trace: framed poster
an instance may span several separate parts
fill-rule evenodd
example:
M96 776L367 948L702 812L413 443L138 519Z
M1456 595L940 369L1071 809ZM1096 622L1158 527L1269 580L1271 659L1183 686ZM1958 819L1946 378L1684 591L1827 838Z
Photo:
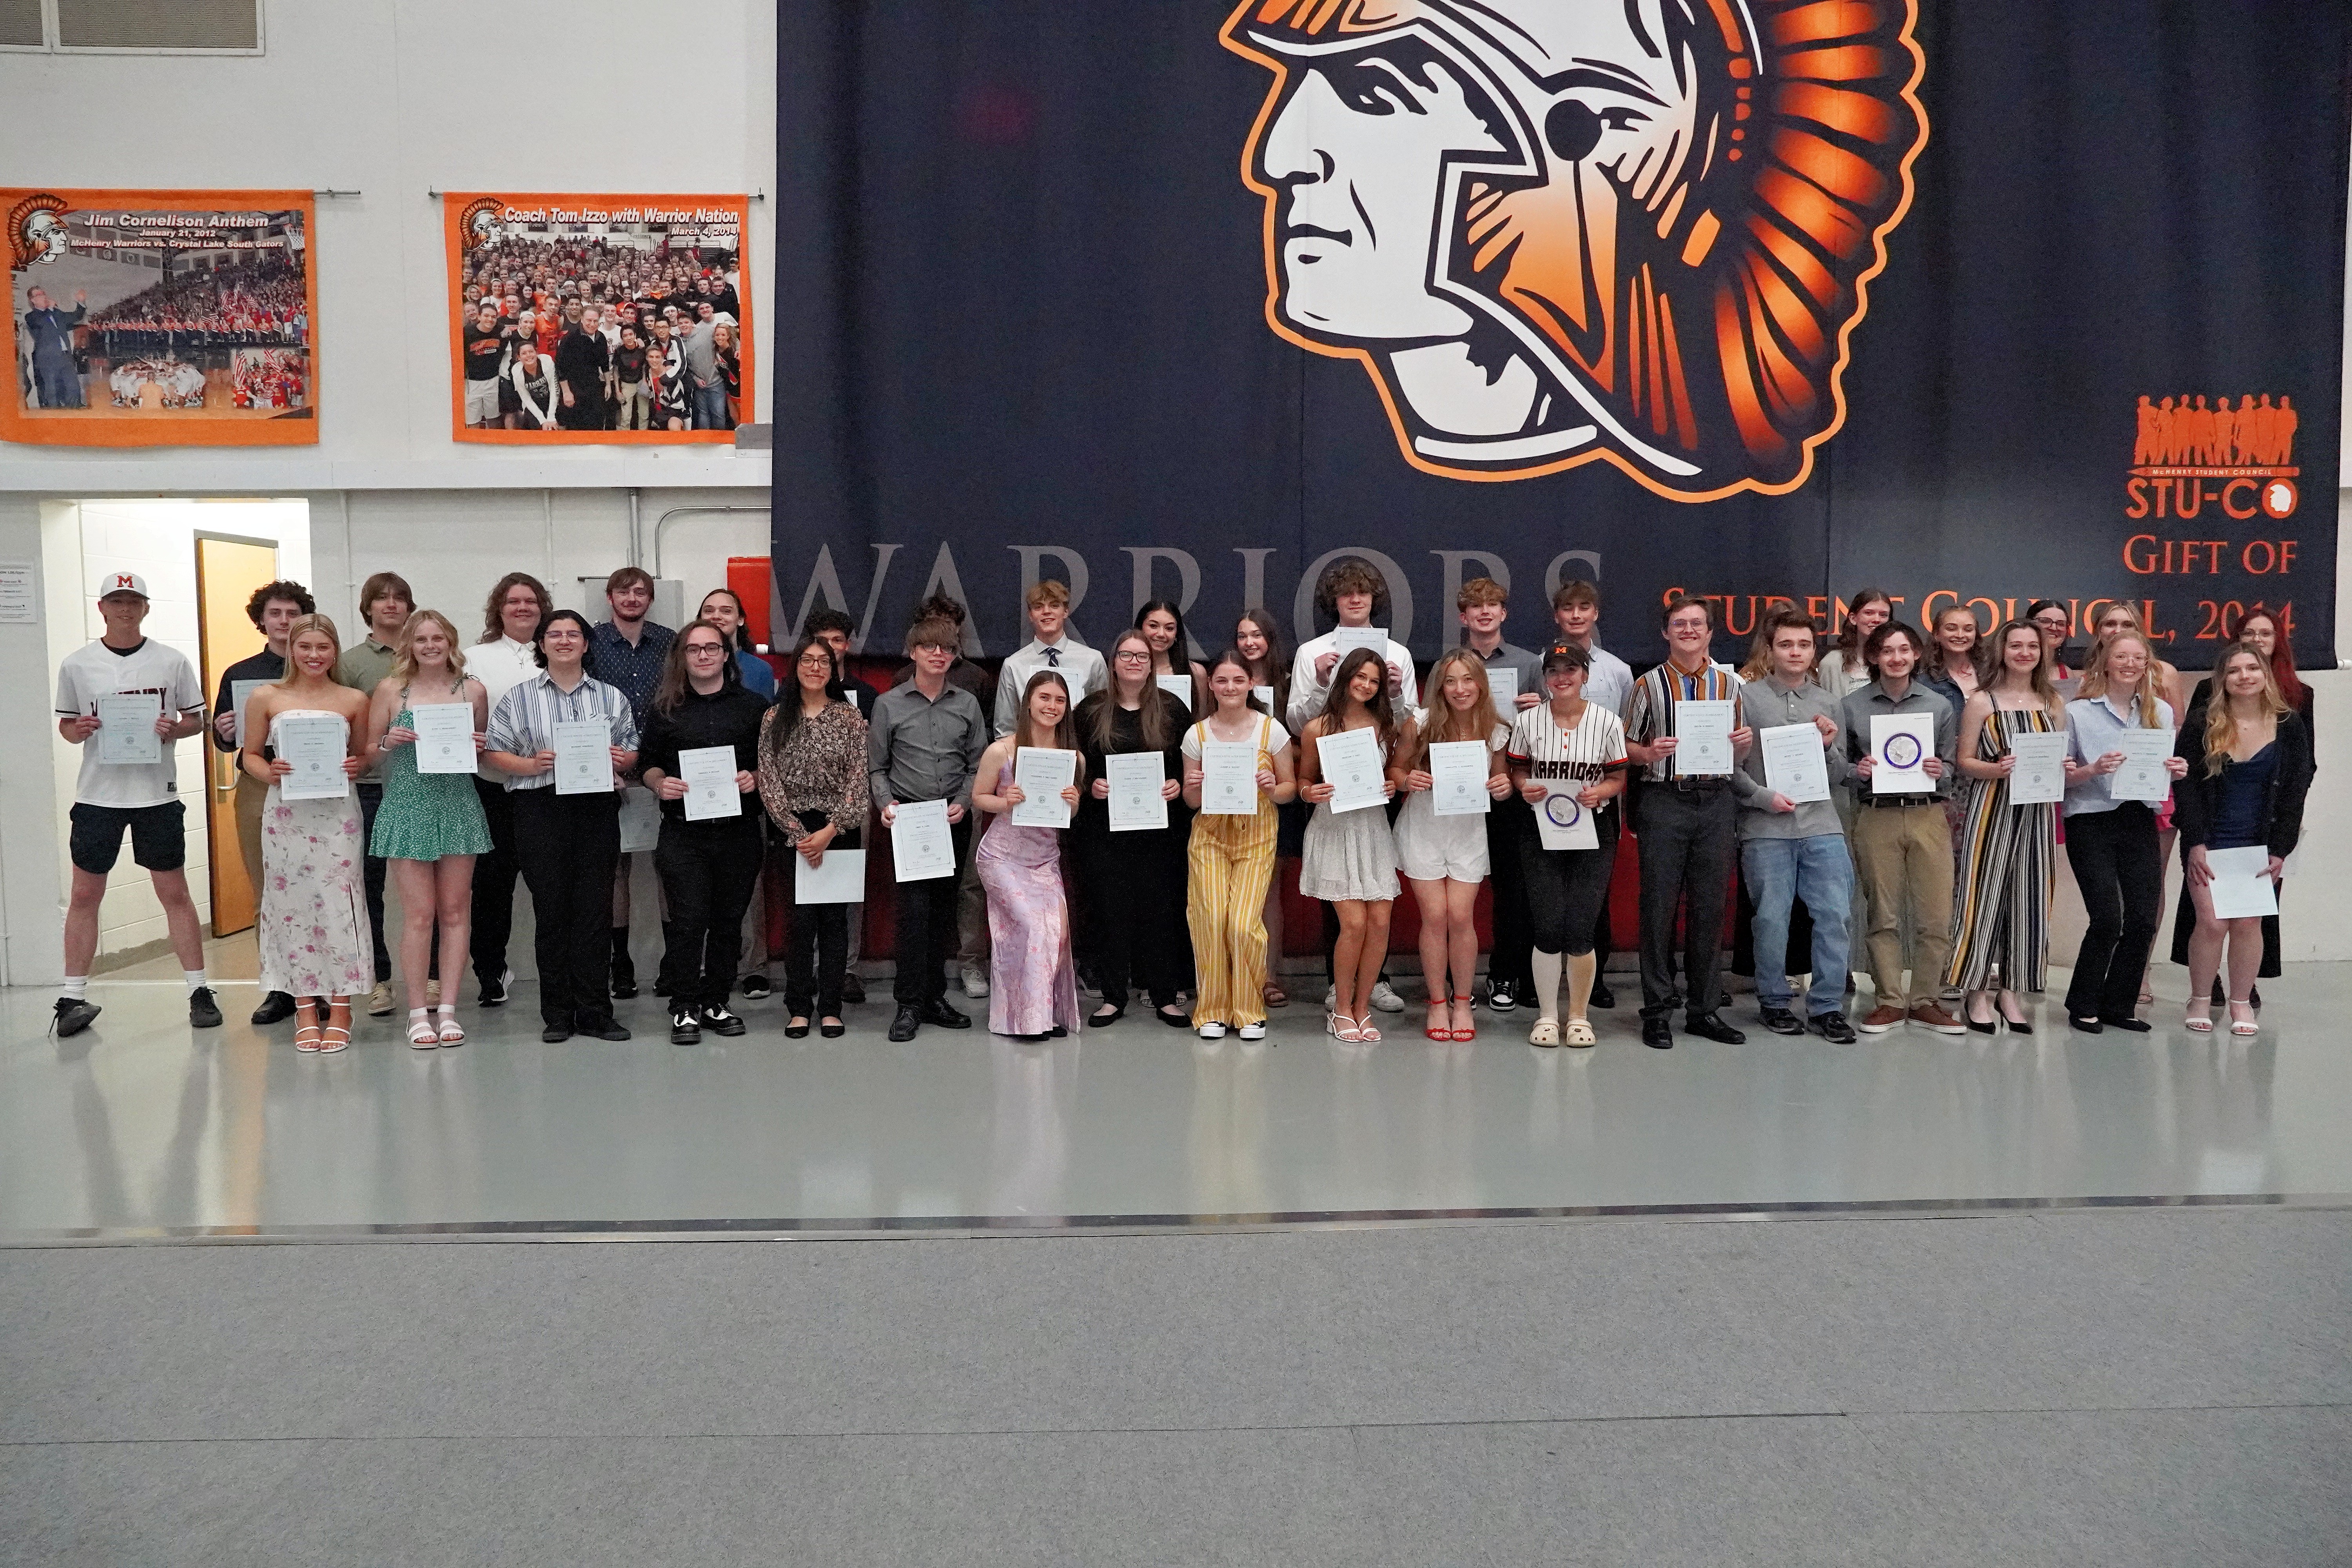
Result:
M745 279L746 196L446 192L443 198L449 284L453 440L496 443L732 443L736 425L752 422L753 340Z
M0 438L30 444L112 447L296 445L317 443L317 279L310 258L314 203L310 192L51 189L0 189L10 252L11 385L0 403Z

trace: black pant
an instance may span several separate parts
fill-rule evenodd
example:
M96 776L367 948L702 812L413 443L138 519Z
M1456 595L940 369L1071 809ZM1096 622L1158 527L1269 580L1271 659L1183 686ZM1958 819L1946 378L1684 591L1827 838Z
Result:
M920 1008L945 999L944 965L957 955L959 942L957 924L960 875L950 875L896 884L894 919L897 971L893 994L899 1006ZM964 864L971 829L969 810L964 821L950 826L957 867Z
M1720 992L1720 946L1728 884L1735 856L1735 802L1727 784L1708 784L1686 792L1668 784L1645 783L1640 793L1641 969L1643 1018L1663 1017L1680 1004L1691 1016L1714 1012ZM1675 933L1678 911L1684 916L1684 993L1675 987Z
M794 900L786 904L787 925L782 955L785 967L784 1003L788 1016L840 1017L847 955L849 911L853 906L842 903L803 904ZM787 850L780 862L788 889L802 863L795 850ZM836 835L827 850L855 850L862 847L858 832ZM822 828L829 819L821 811L799 813L803 824L813 831Z
M725 1005L734 984L741 929L763 858L760 816L749 815L691 823L665 814L654 855L655 869L669 909L659 982L669 994L673 1007L717 1008Z
M1591 951L1591 932L1605 916L1619 831L1616 809L1595 816L1596 848L1590 850L1550 850L1543 847L1532 824L1518 844L1518 864L1527 893L1530 949L1575 956Z
M619 856L618 798L612 793L559 795L551 785L515 793L512 798L514 850L533 902L543 1020L552 1026L576 1026L609 1016L611 887Z
M378 985L392 978L392 950L383 943L383 856L369 855L362 863L361 874L367 886L368 931L375 940L375 978ZM362 844L371 846L375 843L375 810L383 804L383 784L362 784L352 786L360 798L360 832Z
M1183 985L1185 945L1184 889L1187 870L1172 810L1168 827L1115 834L1107 827L1080 832L1077 861L1087 885L1087 903L1094 928L1095 983L1102 987L1102 999L1113 1007L1126 1007L1131 988L1150 994L1153 1007L1171 1006Z
M1506 983L1520 987L1532 986L1530 888L1523 860L1526 841L1534 839L1532 814L1526 803L1516 795L1493 805L1485 826L1492 878L1490 984Z
M2081 814L2065 818L2065 847L2089 918L2064 1004L2070 1017L2126 1018L2135 1016L2140 985L2161 916L2162 867L2155 816L2146 802L2123 802L2110 811Z
M511 931L515 880L521 868L516 845L515 795L501 786L476 776L475 786L485 814L492 847L477 858L471 890L470 955L477 975L485 986L499 981L508 966L507 952Z

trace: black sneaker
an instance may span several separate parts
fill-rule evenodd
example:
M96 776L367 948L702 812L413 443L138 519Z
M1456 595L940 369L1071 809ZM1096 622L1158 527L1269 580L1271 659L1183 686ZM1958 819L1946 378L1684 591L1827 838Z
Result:
M761 1000L768 998L772 993L770 979L763 973L753 973L744 976L740 985L741 994L747 1000Z
M625 971L616 968L613 974L610 986L610 995L616 1000L635 999L639 993L633 970Z
M1857 1037L1855 1030L1841 1011L1831 1011L1814 1016L1809 1020L1809 1027L1830 1043L1846 1045L1855 1043Z
M102 1010L100 1006L80 999L60 996L56 1003L52 1030L60 1038L77 1035L88 1027Z
M281 1022L292 1016L296 1009L293 997L288 993L273 991L267 993L249 1018L255 1026L268 1026Z
M848 1004L863 1004L867 1001L867 994L861 977L853 972L845 972L842 984L842 1000Z
M1791 1011L1784 1007L1759 1005L1760 1019L1765 1028L1775 1035L1787 1036L1801 1036L1805 1031L1805 1026Z
M190 1026L196 1028L212 1028L221 1026L224 1020L214 992L209 986L200 986L189 994L188 1002Z
M700 1021L703 1026L722 1037L740 1037L746 1032L747 1026L744 1021L723 1005L706 1007L700 1010Z
M1596 975L1589 999L1589 1005L1593 1008L1603 1009L1612 1009L1616 1001L1614 992L1604 980Z
M1513 983L1508 978L1490 981L1487 1003L1490 1009L1497 1013L1514 1010L1519 1004Z
M699 1043L701 1038L700 1020L695 1009L690 1006L682 1005L673 1010L671 1016L670 1042L675 1045L691 1045Z
M511 970L508 968L499 978L483 980L477 1004L484 1008L503 1005L509 998L509 991L513 977Z
M625 1041L633 1037L631 1032L610 1016L594 1018L584 1018L578 1020L575 1033L591 1037L609 1041Z

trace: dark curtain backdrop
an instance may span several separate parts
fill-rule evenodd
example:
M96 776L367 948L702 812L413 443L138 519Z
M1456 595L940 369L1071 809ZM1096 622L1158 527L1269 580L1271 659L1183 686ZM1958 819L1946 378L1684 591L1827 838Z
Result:
M935 584L961 588L984 654L1017 646L1024 576L1084 578L1080 632L1102 643L1148 592L1189 599L1194 640L1213 651L1251 595L1291 619L1304 571L1335 549L1376 551L1397 567L1395 619L1424 658L1456 637L1449 585L1465 575L1508 574L1518 640L1538 637L1548 575L1591 576L1605 591L1604 640L1636 659L1656 652L1654 605L1671 587L1726 596L1727 658L1764 597L1782 595L1829 612L1861 585L1885 588L1914 620L1937 590L2006 614L2032 598L2148 600L2176 662L2206 666L2230 605L2289 604L2303 662L2331 663L2346 187L2347 8L2294 0L1926 1L1915 22L1928 132L1842 382L1849 415L1797 490L1694 503L1662 498L1601 463L1522 481L1470 482L1408 466L1364 368L1285 342L1267 327L1262 201L1241 179L1241 153L1272 79L1218 40L1229 6L1182 0L1096 7L1056 0L785 0L781 7L773 559L783 626L836 595L877 652L896 647L915 600ZM2286 396L2298 412L2292 510L2276 518L2210 479L2193 519L2155 515L2148 478L2132 489L2138 398Z

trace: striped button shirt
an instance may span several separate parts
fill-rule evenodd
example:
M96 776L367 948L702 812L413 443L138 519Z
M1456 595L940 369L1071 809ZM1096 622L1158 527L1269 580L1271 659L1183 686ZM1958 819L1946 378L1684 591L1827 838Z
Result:
M1676 701L1735 700L1743 683L1730 667L1711 661L1697 674L1685 674L1665 662L1644 673L1634 683L1624 714L1625 739L1630 742L1645 746L1674 733L1674 705ZM1675 779L1673 758L1669 755L1648 766L1641 776L1656 783Z
M609 723L613 745L628 751L637 745L637 728L628 700L617 688L586 676L568 693L556 684L549 671L542 670L511 689L498 703L486 731L485 750L528 757L554 749L553 730L556 723L604 719ZM526 776L505 775L504 783L509 792L552 787L556 778L551 772Z

